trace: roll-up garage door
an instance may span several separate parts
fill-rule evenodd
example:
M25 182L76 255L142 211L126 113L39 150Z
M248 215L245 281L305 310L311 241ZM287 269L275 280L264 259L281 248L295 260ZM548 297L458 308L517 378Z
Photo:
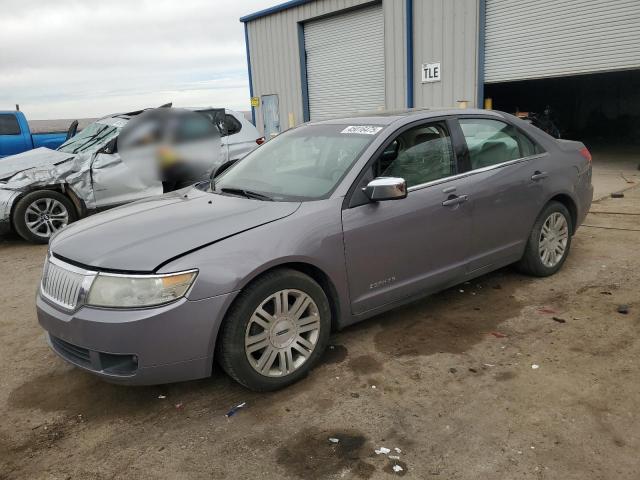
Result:
M368 7L305 23L304 27L310 118L315 120L382 108L385 106L384 38L383 17L381 5Z
M498 82L640 68L640 0L486 0L485 82Z

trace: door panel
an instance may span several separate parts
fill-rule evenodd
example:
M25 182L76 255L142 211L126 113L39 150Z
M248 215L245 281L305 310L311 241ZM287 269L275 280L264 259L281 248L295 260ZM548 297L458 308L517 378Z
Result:
M464 118L459 121L469 152L471 169L469 191L473 213L472 238L468 271L488 270L516 260L522 255L532 226L544 200L544 178L534 179L545 156L539 146L512 125L494 119L480 118Z
M343 227L348 277L353 313L359 314L420 293L429 293L463 277L469 250L469 237L471 229L471 210L468 204L467 179L455 177L457 170L456 157L446 121L434 121L406 127L388 142L376 160L368 167L353 197L361 196L362 187L372 178L382 176L403 178L410 189L406 199L373 203L364 200L350 203L353 207L343 210Z
M228 114L226 114L225 109L207 109L203 110L198 110L198 112L208 118L215 127L216 125L221 137L221 146L219 160L214 168L227 162L229 158L229 134L227 126L227 120Z
M255 148L258 146L255 140L251 141L245 141L240 134L228 136L228 156L230 160L237 160L242 158Z
M262 105L262 113L263 119L264 135L267 140L280 133L279 104L278 95L273 94L271 95L264 95L261 97Z
M220 156L221 160L220 164L224 164L225 163L231 158L230 155L230 136L226 135L226 136L221 137L221 152Z
M343 225L346 259L353 313L358 314L413 295L433 291L463 276L468 253L471 218L468 202L447 207L441 204L452 196L454 187L459 193L466 188L465 182L453 180L411 191L404 200L371 203L343 211Z
M161 181L150 178L146 178L134 171L124 162L120 158L119 154L110 154L98 153L92 164L92 176L95 201L98 208L104 208L126 203L156 195L160 195L164 192Z
M542 206L543 198L542 184L530 180L535 168L536 160L526 160L497 168L472 174L469 178L474 180L469 187L470 196L473 212L471 256L467 271L472 271L484 268L489 269L493 265L502 265L509 260L516 261L523 252L532 225Z

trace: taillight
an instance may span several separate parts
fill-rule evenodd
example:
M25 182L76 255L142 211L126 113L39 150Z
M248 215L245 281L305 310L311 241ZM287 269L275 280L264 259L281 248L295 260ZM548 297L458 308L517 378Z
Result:
M259 145L263 144L265 141L265 137L261 137L256 139L256 143Z
M592 161L592 156L587 148L588 147L584 147L579 150L579 152L590 164Z

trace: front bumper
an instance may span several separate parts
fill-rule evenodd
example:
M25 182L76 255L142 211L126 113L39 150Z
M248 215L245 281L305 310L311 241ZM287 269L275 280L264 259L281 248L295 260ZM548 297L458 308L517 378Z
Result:
M7 220L7 221L0 220L0 235L4 235L10 232L11 230L11 225L10 221Z
M594 191L593 185L591 183L589 174L589 182L581 187L578 191L578 217L576 223L574 227L574 233L584 221L589 212L592 203Z
M11 230L11 211L14 203L16 199L21 193L13 190L7 190L0 188L0 234L4 234Z
M195 301L182 299L169 305L155 308L123 310L103 309L84 306L72 313L66 313L53 306L38 293L36 301L37 314L40 325L46 330L49 343L54 352L70 363L100 376L109 382L133 385L148 385L191 380L206 377L211 374L215 342L224 314L236 293L231 293Z

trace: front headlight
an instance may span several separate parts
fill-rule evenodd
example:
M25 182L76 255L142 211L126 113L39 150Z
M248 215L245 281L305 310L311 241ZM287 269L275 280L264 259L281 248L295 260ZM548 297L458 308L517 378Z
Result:
M86 303L91 306L110 307L143 307L154 306L169 303L184 296L196 278L197 270L162 275L119 275L104 273L99 273L93 282Z

